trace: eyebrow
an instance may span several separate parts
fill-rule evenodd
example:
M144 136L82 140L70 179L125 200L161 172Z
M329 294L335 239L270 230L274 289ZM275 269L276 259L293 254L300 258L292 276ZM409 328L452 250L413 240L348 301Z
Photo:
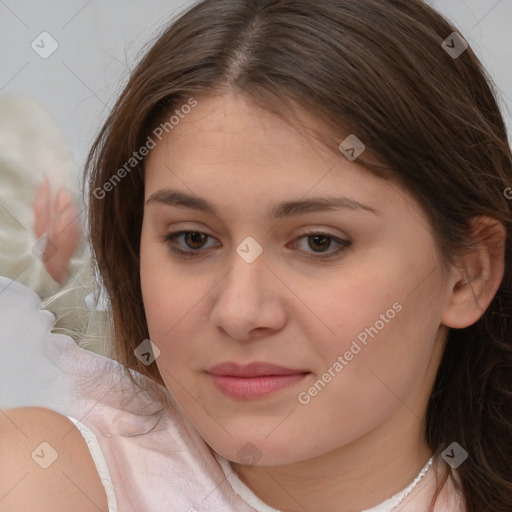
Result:
M315 198L288 201L277 204L272 207L269 213L270 219L274 220L296 215L326 211L330 211L344 209L354 211L370 213L374 215L382 215L382 212L348 197L313 197ZM196 195L170 189L160 189L151 194L146 202L146 206L153 203L158 203L176 207L188 208L211 214L222 220L222 217L218 209L206 199Z

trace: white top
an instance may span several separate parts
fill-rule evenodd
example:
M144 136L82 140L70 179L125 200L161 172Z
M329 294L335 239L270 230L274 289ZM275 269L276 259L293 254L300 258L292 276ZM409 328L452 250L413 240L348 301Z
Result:
M117 503L113 484L109 472L107 463L104 457L97 439L95 435L83 424L71 416L67 416L75 425L81 433L85 440L89 449L97 470L106 492L108 507L108 512L118 512Z
M0 276L0 349L4 355L0 360L0 408L31 405L48 407L69 417L85 438L106 492L110 512L167 512L172 509L187 512L280 512L261 501L235 474L229 462L218 455L214 456L196 430L180 412L166 389L133 372L134 378L166 394L170 405L159 401L149 392L134 388L124 367L115 361L78 347L70 337L50 332L55 318L50 312L39 310L40 300L35 293L19 283ZM421 474L404 490L380 504L363 512L425 512L434 493L436 464L445 464L441 461L428 461ZM449 479L439 496L434 512L464 512L463 508ZM34 394L38 389L40 399Z

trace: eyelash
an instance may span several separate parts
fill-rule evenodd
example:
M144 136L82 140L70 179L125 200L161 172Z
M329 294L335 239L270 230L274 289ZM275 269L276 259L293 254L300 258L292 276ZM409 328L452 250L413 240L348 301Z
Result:
M169 249L180 257L189 259L202 257L201 252L205 252L200 249L196 250L186 251L177 248L174 242L177 238L185 234L195 233L196 234L206 235L207 237L212 238L211 236L199 231L179 231L173 232L167 234L162 237L162 241L168 245ZM340 254L351 245L351 242L337 238L327 233L321 232L311 232L300 235L297 239L321 236L334 241L341 245L336 250L325 255L321 253L308 257L312 259L325 259L332 258Z

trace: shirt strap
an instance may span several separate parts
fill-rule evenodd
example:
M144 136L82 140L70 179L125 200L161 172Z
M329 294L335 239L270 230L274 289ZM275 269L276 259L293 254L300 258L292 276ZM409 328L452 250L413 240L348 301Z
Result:
M113 485L106 461L102 452L98 441L93 432L89 430L86 426L71 416L67 416L75 425L82 435L86 442L98 472L100 478L106 492L109 512L118 512L117 504Z

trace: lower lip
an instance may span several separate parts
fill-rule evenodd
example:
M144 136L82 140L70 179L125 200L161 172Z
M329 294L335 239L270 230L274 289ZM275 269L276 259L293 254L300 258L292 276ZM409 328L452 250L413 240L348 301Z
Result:
M300 374L248 377L223 376L210 374L216 387L222 392L230 397L242 399L252 399L264 397L295 384L304 379L307 373Z

